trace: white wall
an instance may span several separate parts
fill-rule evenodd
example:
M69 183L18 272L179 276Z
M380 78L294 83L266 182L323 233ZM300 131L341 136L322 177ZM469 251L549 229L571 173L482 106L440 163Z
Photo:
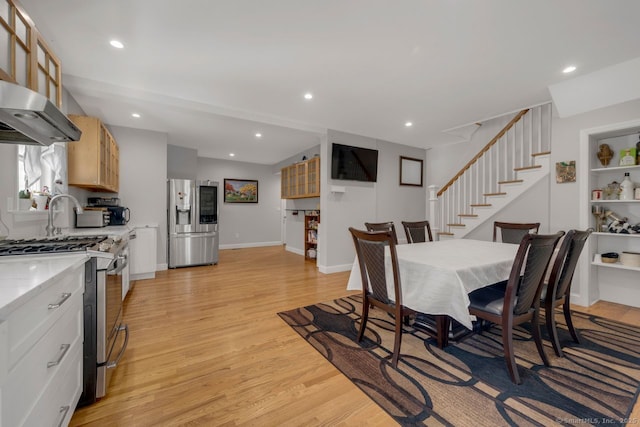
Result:
M272 166L227 160L198 157L198 179L203 180L207 179L219 182L221 190L225 179L243 179L258 180L258 203L222 203L222 191L220 197L219 233L221 249L282 244L281 235L280 175L275 173Z
M428 185L437 185L441 188L479 152L500 130L504 128L516 114L511 114L504 117L494 119L485 123L472 135L471 140L432 148L427 151L427 161L428 165L426 174L426 178Z
M379 150L379 159L377 183L366 182L335 180L330 179L330 161L321 162L321 197L322 217L319 229L318 264L320 271L326 273L349 270L354 260L354 251L352 237L348 231L349 227L364 229L364 222L394 221L400 238L404 238L400 220L415 220L426 217L426 187L408 187L399 185L399 155L425 160L425 150L351 134L330 130L321 145L321 158L331 159L331 143L337 143ZM332 185L345 187L345 193L334 193L330 191Z
M158 269L166 269L167 261L167 223L166 219L167 171L167 137L165 133L114 126L109 126L110 131L118 143L120 151L120 190L118 195L122 206L130 208L130 226L142 226L147 225L158 226L157 251L157 261Z

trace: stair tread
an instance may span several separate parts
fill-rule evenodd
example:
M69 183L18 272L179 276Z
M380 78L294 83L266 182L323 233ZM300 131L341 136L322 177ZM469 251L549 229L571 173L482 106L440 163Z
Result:
M448 232L439 232L436 234L441 235L445 235L454 236L454 233Z
M470 207L490 207L493 205L491 204L471 204Z
M478 217L478 215L476 214L458 214L459 217Z
M495 193L485 193L484 196L494 196L503 195L507 195L507 193L505 192L499 192Z
M517 180L513 180L499 181L498 184L504 184L517 183L521 183L525 181L521 179L515 179Z
M462 227L466 226L465 224L459 223L449 223L445 225L448 225L446 226Z
M530 166L515 168L512 170L516 171L520 171L533 169L537 169L542 167L542 165L532 165L534 166Z
M533 153L532 155L533 157L538 156L548 155L551 154L551 151L544 151L546 152Z

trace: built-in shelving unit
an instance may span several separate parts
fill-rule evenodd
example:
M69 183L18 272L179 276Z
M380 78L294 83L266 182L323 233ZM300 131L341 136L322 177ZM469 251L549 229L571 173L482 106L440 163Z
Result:
M609 211L632 226L640 223L640 200L620 200L616 194L607 194L606 187L613 182L621 183L627 171L635 185L640 187L640 165L620 166L620 154L622 150L635 147L639 139L640 120L581 131L581 160L585 166L581 175L581 197L583 209L580 213L582 228L592 227L596 230L589 239L581 260L579 286L572 287L580 294L572 297L572 301L582 305L589 305L598 300L608 301L640 307L640 267L625 265L620 262L612 263L601 262L601 254L609 252L640 252L640 234L626 234L610 232L607 227L614 216L604 217L602 229L598 230L598 215L602 216ZM608 144L613 154L608 165L603 165L597 154L602 144ZM602 190L602 198L594 200L593 190Z
M309 211L309 213L306 213L304 221L305 229L304 237L305 239L304 251L305 253L305 259L310 260L315 260L317 257L318 231L318 225L320 222L320 215L319 211Z

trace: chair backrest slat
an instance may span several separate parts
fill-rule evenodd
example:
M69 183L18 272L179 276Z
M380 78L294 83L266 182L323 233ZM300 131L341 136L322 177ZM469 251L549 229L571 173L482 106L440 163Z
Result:
M400 281L397 258L396 245L391 231L377 231L371 232L349 228L353 238L360 269L363 287L363 292L369 292L369 296L385 304L390 304L394 301L397 304L402 304L402 300L400 292ZM391 261L394 293L392 301L389 295L387 283L387 274L385 261L386 251L388 249Z
M384 253L385 243L381 242L373 242L360 239L358 243L361 249L360 255L364 265L367 279L371 286L372 296L376 299L383 302L388 303L389 299L386 283L386 275L384 259Z
M368 232L381 231L391 231L395 244L399 243L398 242L395 226L392 220L387 222L377 223L373 223L365 222L364 224Z
M519 244L525 235L532 233L538 233L540 225L540 223L513 223L494 221L493 238L493 242L497 241L497 231L500 230L501 240L504 243L508 243Z
M408 243L416 243L429 241L433 241L430 225L428 221L419 221L415 222L401 221L404 228Z
M505 306L513 304L513 315L523 314L530 310L535 304L539 304L540 293L545 273L557 244L564 232L560 232L552 235L527 234L521 241L507 285L505 301Z
M593 229L588 229L584 231L570 230L565 237L561 245L551 271L549 278L547 292L547 298L552 300L557 299L561 299L568 291L570 287L577 263L585 244Z

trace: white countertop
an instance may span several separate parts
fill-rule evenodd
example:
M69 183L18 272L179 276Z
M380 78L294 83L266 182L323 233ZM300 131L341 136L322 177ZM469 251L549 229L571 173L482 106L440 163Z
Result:
M39 292L53 284L58 276L68 270L83 264L88 258L87 253L74 254L37 256L33 255L0 257L0 321L6 318L9 313Z
M76 236L99 235L107 235L111 236L113 235L122 237L128 234L134 229L127 225L123 225L121 226L110 226L94 228L68 228L62 230L62 236Z

